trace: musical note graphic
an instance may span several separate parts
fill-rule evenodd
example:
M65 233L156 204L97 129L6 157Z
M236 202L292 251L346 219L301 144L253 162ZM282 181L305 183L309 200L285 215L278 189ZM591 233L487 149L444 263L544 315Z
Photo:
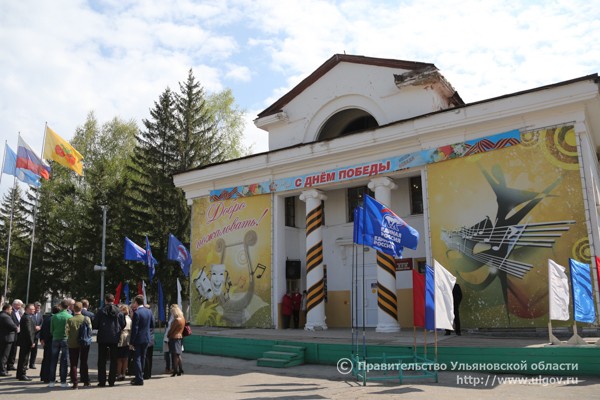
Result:
M266 270L266 266L262 264L258 263L256 267L252 273L253 275L257 272L256 271L260 269L260 271L256 276L257 279L260 279L263 275Z

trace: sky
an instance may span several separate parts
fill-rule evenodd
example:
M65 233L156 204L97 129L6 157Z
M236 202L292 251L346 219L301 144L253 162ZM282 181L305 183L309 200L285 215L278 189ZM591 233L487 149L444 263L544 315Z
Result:
M112 0L100 1L66 0L39 1L25 0L0 0L0 138L16 151L18 134L36 151L41 152L45 123L68 141L92 110L101 124L116 117L142 125L161 93L168 87L175 91L187 78L190 68L208 94L231 88L237 105L247 115L244 142L254 153L268 151L267 134L254 126L253 121L259 113L273 103L335 54L345 54L433 63L468 103L568 80L600 72L600 8L589 0L525 1L499 0L411 0L397 1L375 0L212 0ZM13 177L4 176L0 185L3 194Z

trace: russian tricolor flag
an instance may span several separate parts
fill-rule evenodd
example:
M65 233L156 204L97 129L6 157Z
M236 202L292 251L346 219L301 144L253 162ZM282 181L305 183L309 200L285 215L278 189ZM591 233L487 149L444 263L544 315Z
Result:
M16 163L16 167L29 170L38 175L48 180L50 176L51 169L49 165L40 158L19 135L18 140L17 158Z

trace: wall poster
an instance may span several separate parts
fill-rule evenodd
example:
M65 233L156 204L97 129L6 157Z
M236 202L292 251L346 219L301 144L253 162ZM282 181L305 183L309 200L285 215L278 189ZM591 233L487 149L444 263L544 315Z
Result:
M194 200L192 211L192 234L191 251L194 262L191 270L192 284L192 304L191 308L192 324L197 325L231 327L257 327L272 328L271 307L271 255L272 251L271 234L271 194L251 197L212 202L207 197Z
M520 144L428 166L428 191L433 257L455 276L462 289L461 322L464 327L546 327L548 320L548 258L553 260L568 269L569 257L589 264L590 258L575 131L572 124L521 133ZM559 326L569 323L555 321Z

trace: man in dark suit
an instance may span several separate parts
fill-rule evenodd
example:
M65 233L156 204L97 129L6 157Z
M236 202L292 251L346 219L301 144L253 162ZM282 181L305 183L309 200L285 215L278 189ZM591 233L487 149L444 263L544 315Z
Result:
M12 312L12 306L9 304L4 304L0 313L0 377L9 376L7 369L7 361L14 342L16 338L17 327L11 316Z
M17 331L15 339L11 346L11 348L7 362L7 370L16 370L15 365L17 345L17 340L20 330L20 320L22 315L22 311L23 302L19 299L14 299L12 303L12 310L11 317L13 321L17 327Z
M152 365L153 367L152 359L154 348L155 342L154 327L154 323L150 327L150 341L147 348L144 367L144 375L143 373L144 380L151 379L152 373ZM144 304L145 308L151 309L150 304Z
M51 323L52 315L59 313L62 309L58 305L54 305L51 310L51 314L45 315L43 320L42 325L40 332L40 340L43 350L43 354L40 372L40 378L42 382L46 383L50 383L50 374L52 354L52 340Z
M35 345L36 326L32 316L35 310L34 304L28 304L25 308L25 312L20 321L20 332L17 340L17 344L20 348L19 353L16 379L23 381L30 381L33 379L26 375L31 350Z
M82 299L81 302L83 307L82 312L81 310L82 315L89 317L92 322L94 319L95 314L92 312L88 310L89 306L89 301L86 299Z
M40 332L43 319L43 315L41 311L41 302L35 302L34 304L35 310L32 316L34 323L36 327L35 339L34 340L35 344L31 351L30 355L29 368L32 369L36 369L35 363L37 356L37 347L40 336Z
M154 324L153 314L148 308L144 307L144 297L141 295L137 295L134 299L132 306L134 312L132 320L132 325L130 341L130 347L133 347L135 351L135 377L131 381L131 385L143 385L144 381L144 368L147 349L151 339L150 329Z
M455 283L452 293L453 295L454 317L454 330L457 336L461 336L460 311L460 304L462 300L462 291L460 285L457 283ZM452 330L446 330L445 335L451 335Z

